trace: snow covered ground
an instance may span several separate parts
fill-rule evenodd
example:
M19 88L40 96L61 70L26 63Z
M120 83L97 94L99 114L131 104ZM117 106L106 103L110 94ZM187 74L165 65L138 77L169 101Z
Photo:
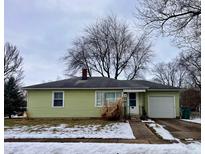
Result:
M159 135L165 140L175 140L179 141L179 139L173 137L171 133L162 126L162 125L155 123L155 121L149 119L145 121L141 121L146 123L147 123L147 124L149 127L154 129L158 135Z
M146 123L154 123L154 121L150 119L146 120L141 120L141 122Z
M163 128L163 126L155 123L150 123L152 124L148 124L148 126L154 129L158 135L160 135L163 139L168 140L176 140L176 138L174 138L170 132Z
M201 124L201 118L197 118L195 119L181 119L181 120L190 122L197 123Z
M10 127L5 127L4 138L118 138L131 139L135 139L131 128L128 122L122 123L124 122L119 122L121 123L114 123L108 124L104 126L98 125L75 125L74 127L70 127L66 124L62 124L57 126L42 125L28 126L16 126L9 128Z
M123 154L200 154L201 152L201 145L199 142L195 142L190 144L184 144L180 143L174 144L129 144L107 143L27 143L17 143L13 142L15 143L4 143L4 153L7 154L12 154L10 153L19 154L52 154L66 154L70 153L75 154L85 154L83 153L90 154Z

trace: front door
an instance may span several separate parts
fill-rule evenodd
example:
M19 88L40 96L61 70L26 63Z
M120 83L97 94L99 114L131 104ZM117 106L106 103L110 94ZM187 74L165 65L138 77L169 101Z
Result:
M137 98L138 94L137 96L138 93L129 93L128 100L129 104L128 109L130 110L127 112L131 114L129 115L135 115L139 114L138 101L138 96Z

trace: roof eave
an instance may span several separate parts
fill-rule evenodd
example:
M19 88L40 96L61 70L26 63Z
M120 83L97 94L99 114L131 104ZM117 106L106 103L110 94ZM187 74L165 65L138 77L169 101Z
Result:
M165 88L167 89L163 88L165 89L147 89L147 91L180 91L183 90L179 88L173 89L175 88L171 89L173 88Z
M79 90L77 89L81 90L86 89L84 90L95 89L113 89L114 90L115 89L121 90L125 89L122 87L110 87L102 88L98 87L92 88L64 88L60 87L50 88L31 88L27 87L29 88L24 87L23 89L26 90L54 90L58 89L73 90Z
M64 90L62 89L67 90L94 90L103 89L101 90L106 89L104 90L108 89L117 90L121 90L130 89L130 87L106 87L102 88L98 87L92 88L64 88L60 87L50 88L35 88L29 87L31 88L27 87L23 87L24 90L55 90L60 89ZM163 89L155 89L141 88L142 87L138 88L137 87L132 89L137 89L149 91L178 91L183 90L179 88L173 89L169 88Z

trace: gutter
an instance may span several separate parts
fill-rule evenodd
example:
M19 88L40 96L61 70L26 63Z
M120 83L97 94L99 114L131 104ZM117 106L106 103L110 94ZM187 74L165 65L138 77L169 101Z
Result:
M146 92L146 89L126 89L128 90L124 89L123 92Z
M179 91L184 90L180 88L172 89L155 89L139 88L133 89L129 87L130 88L124 87L115 87L99 88L25 88L27 87L23 88L25 87L21 88L24 90L60 90L58 89L65 90L105 90L103 89L108 90L123 90L123 92L139 92L154 91Z
M100 88L28 88L24 87L21 89L28 90L48 90L61 89L76 90L80 89L78 90L85 90L83 89L88 90L92 90L103 89L101 90L106 89L113 89L114 90L119 89L117 90L129 89L126 87L114 87Z
M183 89L177 88L175 89L147 89L147 91L181 91Z

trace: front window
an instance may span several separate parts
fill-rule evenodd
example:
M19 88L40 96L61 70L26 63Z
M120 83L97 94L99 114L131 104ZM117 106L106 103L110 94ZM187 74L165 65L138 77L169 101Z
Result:
M101 107L107 103L107 104L114 103L120 96L121 98L122 93L120 92L96 92L96 105L97 107Z
M53 92L53 107L63 107L64 105L64 93L62 92Z

